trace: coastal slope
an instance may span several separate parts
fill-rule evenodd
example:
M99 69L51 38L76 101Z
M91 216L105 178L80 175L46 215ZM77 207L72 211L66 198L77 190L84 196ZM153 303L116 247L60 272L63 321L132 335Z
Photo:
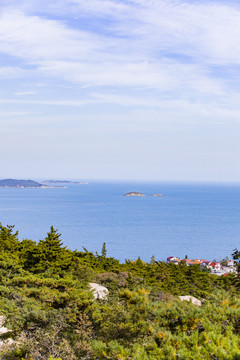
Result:
M0 188L47 188L50 186L44 185L42 184L32 180L27 180L9 179L4 179L0 180Z

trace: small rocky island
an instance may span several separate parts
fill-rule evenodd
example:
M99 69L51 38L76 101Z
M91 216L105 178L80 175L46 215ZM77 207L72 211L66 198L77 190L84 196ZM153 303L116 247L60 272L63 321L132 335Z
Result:
M145 194L138 192L131 192L124 194L124 196L145 196Z
M50 186L42 184L32 180L27 180L9 179L2 179L4 180L0 180L0 188L50 188Z
M142 196L146 196L145 194L138 192L130 192L125 194L123 195L125 196L129 196L127 197L133 196L131 197ZM154 194L150 196L159 197L164 197L165 195L158 193L160 194Z

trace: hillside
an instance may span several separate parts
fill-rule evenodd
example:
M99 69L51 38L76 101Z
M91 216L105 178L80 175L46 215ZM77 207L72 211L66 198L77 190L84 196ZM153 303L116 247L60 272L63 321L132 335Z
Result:
M199 265L188 266L183 263L179 265L165 263L152 259L150 264L140 260L127 260L122 264L117 260L106 255L106 247L104 243L101 254L85 251L71 251L64 247L58 232L52 226L46 238L37 243L28 239L19 242L18 235L13 226L4 227L0 223L0 320L6 319L3 330L10 329L4 335L4 339L9 338L15 341L9 348L7 340L0 341L0 360L7 360L137 360L175 359L190 360L240 360L240 318L239 279L233 274L218 277L201 271ZM108 301L94 299L88 283L96 283L107 287L109 291ZM179 295L192 295L203 301L199 307L187 301L180 301Z
M0 187L9 188L43 188L48 187L47 185L43 185L35 181L31 180L27 180L11 179L2 179L4 180L0 180Z

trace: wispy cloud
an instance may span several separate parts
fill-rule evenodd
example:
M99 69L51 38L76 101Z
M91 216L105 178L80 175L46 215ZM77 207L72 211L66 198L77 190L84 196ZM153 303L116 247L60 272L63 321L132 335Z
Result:
M15 95L18 96L25 96L37 94L36 93L35 91L18 91L20 92L15 92Z
M9 11L3 7L0 18L0 30L1 52L22 59L26 65L32 65L38 76L53 77L92 86L144 87L157 89L161 91L174 90L183 87L185 95L211 92L215 94L220 93L225 85L224 68L230 64L240 64L240 49L238 45L238 40L240 36L240 9L230 5L200 2L191 4L178 1L154 1L134 0L126 2L95 0L88 2L79 0L57 1L59 12L65 11L68 16L72 16L73 8L80 20L75 23L70 23L63 20L52 20L35 14L38 9L46 5L45 11L50 13L55 11L55 7L52 2L34 3L26 13L19 10ZM117 21L101 21L102 33L93 25L89 25L84 17L91 16L92 19L102 17L106 20L111 14ZM15 8L26 9L26 2L22 1ZM22 74L20 69L12 69L12 76ZM11 69L5 69L5 76L11 76ZM217 74L213 65L221 66ZM131 27L127 26L131 18Z
M85 58L90 55L93 48L98 48L96 34L93 38L89 33L82 31L75 31L56 21L43 19L38 16L25 16L21 11L16 11L11 13L7 12L2 12L0 19L0 30L1 52L24 59L28 63L37 63L47 59L80 59Z
M85 100L87 101L81 101L61 100L40 100L36 99L34 100L30 100L6 99L0 99L0 104L27 104L32 105L30 104L43 105L62 106L77 107L85 105L95 101Z
M0 117L4 117L2 118L9 117L23 117L35 114L30 112L24 111L0 111Z
M24 78L28 77L28 72L24 69L20 67L8 66L4 66L6 67L0 67L0 79L9 79Z

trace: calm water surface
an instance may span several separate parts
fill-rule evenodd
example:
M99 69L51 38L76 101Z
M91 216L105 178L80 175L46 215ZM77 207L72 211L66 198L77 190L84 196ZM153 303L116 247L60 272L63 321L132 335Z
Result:
M171 255L182 257L186 256L194 258L219 259L226 256L230 256L235 247L240 248L240 185L206 185L150 183L146 184L134 183L91 183L87 185L71 185L66 188L42 189L0 189L0 220L3 225L14 224L19 233L20 239L27 238L37 241L45 237L51 225L59 229L64 243L68 248L82 250L83 246L92 251L101 251L102 244L106 241L108 255L116 257L122 261L126 258L135 259L139 256L148 262L153 254L156 259L164 260ZM125 197L121 195L131 191L139 191L149 196L143 197ZM166 197L153 197L149 195L162 192Z

